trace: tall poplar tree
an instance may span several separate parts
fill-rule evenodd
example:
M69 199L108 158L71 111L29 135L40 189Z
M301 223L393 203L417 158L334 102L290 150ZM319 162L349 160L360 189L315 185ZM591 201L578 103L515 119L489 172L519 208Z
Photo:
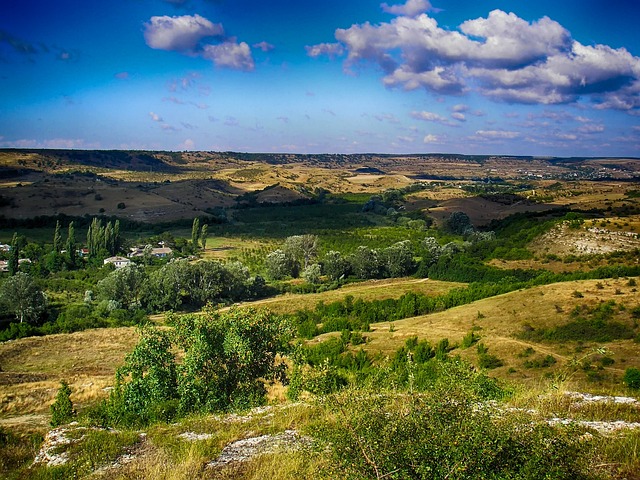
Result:
M73 222L70 222L68 229L68 234L66 244L67 252L69 260L69 264L70 268L75 268L77 261L76 247L75 232Z

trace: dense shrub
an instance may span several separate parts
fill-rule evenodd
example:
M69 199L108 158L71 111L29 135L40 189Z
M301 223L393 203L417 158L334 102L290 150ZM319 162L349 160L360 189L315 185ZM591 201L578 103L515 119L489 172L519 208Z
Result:
M423 395L387 395L369 391L351 391L327 397L323 404L327 412L323 420L312 429L323 455L331 455L327 474L333 478L360 479L372 478L425 479L467 478L518 479L548 478L573 480L595 478L590 472L591 451L588 443L582 440L583 429L573 426L554 427L538 422L524 414L497 412L488 405L478 407L477 398L460 389L450 388Z
M640 369L632 367L626 369L624 374L623 381L629 388L636 389L640 389Z
M245 408L263 403L266 392L264 381L282 376L284 365L275 363L276 355L287 351L291 331L283 319L265 311L235 309L222 313L209 309L205 315L186 315L172 318L173 331L148 327L140 331L140 340L132 352L126 356L124 366L117 371L116 384L110 398L92 413L92 418L101 424L142 425L158 421L168 421L176 416L197 412L214 412ZM180 362L175 359L179 354Z

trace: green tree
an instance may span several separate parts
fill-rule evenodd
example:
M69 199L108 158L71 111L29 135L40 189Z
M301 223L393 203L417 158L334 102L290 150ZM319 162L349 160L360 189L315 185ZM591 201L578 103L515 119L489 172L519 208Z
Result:
M55 231L53 239L53 252L58 253L60 252L61 247L62 243L61 226L59 219L56 223Z
M69 263L70 268L74 268L77 263L77 255L76 250L77 248L75 236L75 231L74 227L73 222L70 222L68 228L68 234L66 244L66 246Z
M263 380L268 380L283 373L285 366L275 362L277 355L286 352L292 331L284 319L264 310L246 309L235 309L225 312L219 312L210 309L202 316L189 315L180 317L174 321L176 343L184 352L184 359L178 370L178 389L180 400L180 408L184 413L199 411L217 411L254 406L263 403L266 392Z
M206 250L207 243L208 237L208 224L204 224L201 229L200 238L201 243L203 251L204 250Z
M623 381L627 387L634 389L640 389L640 369L633 367L631 367L626 369L624 374Z
M135 264L131 264L122 268L116 269L106 277L98 282L96 288L98 295L101 300L112 300L117 302L124 308L136 308L140 306L140 300L144 295L143 289L146 279L146 272Z
M19 240L17 233L14 233L13 238L12 236L11 246L9 254L8 265L9 275L14 276L18 272L19 268L20 245Z
M303 270L302 276L307 282L313 284L317 284L321 283L321 266L318 264L312 264Z
M382 262L383 260L385 270L390 277L400 277L410 274L414 267L413 252L410 240L406 240L404 241L398 242L383 250L382 255Z
M190 298L192 291L194 266L185 259L175 259L164 265L159 269L151 272L143 288L143 303L148 307L154 310L159 310L176 309Z
M444 224L445 228L452 233L459 235L463 235L473 232L473 227L470 220L469 216L465 213L461 211L455 211L457 212L452 212L450 216L445 220Z
M10 312L14 313L17 320L21 323L25 321L34 323L46 309L47 301L46 296L29 275L18 271L15 275L7 279L0 287L0 299Z
M331 280L335 281L345 277L349 274L349 262L344 258L340 252L334 251L330 251L325 254L322 263L323 271Z
M177 398L177 382L175 357L171 349L172 345L170 332L150 327L145 327L140 330L140 340L131 353L125 357L125 364L116 372L116 385L110 399L111 409L119 418L112 418L112 422L137 423L147 423L155 419L157 411L170 401Z
M299 235L291 236L286 239L283 247L283 251L290 255L299 265L298 269L301 270L307 268L313 260L315 260L317 256L318 244L318 238L316 235L306 234L304 235Z
M116 372L116 387L105 409L112 423L126 423L141 424L158 419L158 412L170 412L173 405L177 405L179 413L227 411L262 404L265 399L265 380L281 377L286 366L276 361L277 356L287 352L292 330L286 320L269 312L252 309L232 309L226 313L207 308L204 315L170 316L169 323L174 327L173 331L149 327L141 330L139 343L125 359L125 365ZM167 420L169 415L162 414ZM182 360L176 363L176 357Z
M434 237L426 237L422 243L423 250L422 261L426 266L430 266L436 264L442 254L442 248L438 242Z
M192 224L191 242L193 247L197 248L199 244L198 240L200 237L200 221L199 217L195 217Z
M72 420L74 414L73 409L73 404L70 397L71 393L71 389L65 380L62 380L54 402L50 408L51 418L50 425L56 427L68 423Z
M349 260L353 273L359 278L365 279L376 278L380 275L382 264L380 257L377 251L365 246L359 246L355 252L349 256Z
M288 276L296 277L298 273L298 265L290 254L283 250L279 249L268 254L265 260L265 265L267 276L273 280L281 280Z

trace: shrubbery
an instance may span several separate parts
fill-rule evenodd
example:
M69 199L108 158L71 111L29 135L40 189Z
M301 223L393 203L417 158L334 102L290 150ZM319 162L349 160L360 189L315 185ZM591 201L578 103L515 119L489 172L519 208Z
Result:
M590 471L591 446L582 440L583 429L573 426L552 427L523 414L510 414L496 411L488 405L478 406L478 398L465 391L463 382L422 395L387 395L369 391L349 391L328 397L323 403L327 414L312 430L315 437L320 440L318 447L323 455L330 454L329 477L350 479L379 478L443 479L454 478L500 478L519 479L546 478L574 480L596 478Z
M168 421L177 416L198 412L215 412L246 408L263 403L266 392L263 381L283 376L285 364L275 364L276 355L287 350L291 332L283 319L265 311L235 309L222 313L209 309L205 315L189 315L174 317L170 322L174 328L170 331L148 327L142 330L139 343L125 359L125 365L117 371L115 387L108 401L104 402L89 415L100 424L144 425L156 421ZM176 355L180 355L181 361L177 362Z

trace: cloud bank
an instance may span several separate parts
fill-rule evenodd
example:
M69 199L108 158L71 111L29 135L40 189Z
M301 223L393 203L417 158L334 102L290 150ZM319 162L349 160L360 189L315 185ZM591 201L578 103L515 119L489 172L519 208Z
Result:
M440 27L435 19L424 12L433 10L427 0L409 0L405 5L382 5L383 10L397 16L390 21L374 25L367 22L335 31L336 43L324 43L307 47L308 56L314 57L325 55L332 57L345 54L344 67L348 73L360 64L375 63L383 73L382 83L387 87L408 90L423 89L437 94L460 95L474 90L493 100L521 104L568 104L582 99L591 101L598 109L640 110L640 58L632 55L624 48L615 49L605 45L584 45L572 38L570 32L557 22L546 16L531 22L501 10L493 10L484 18L466 20L455 31Z

